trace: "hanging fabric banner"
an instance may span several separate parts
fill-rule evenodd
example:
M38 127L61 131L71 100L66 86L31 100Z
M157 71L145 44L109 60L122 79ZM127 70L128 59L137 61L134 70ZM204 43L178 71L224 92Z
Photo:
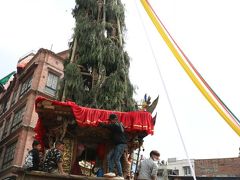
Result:
M154 12L154 11L147 0L141 0L141 2L145 10L153 23L166 44L180 64L185 71L196 86L208 101L222 117L235 132L240 136L240 121L234 115L226 106L214 92L210 87L200 75L185 55L177 45L168 32L160 20Z

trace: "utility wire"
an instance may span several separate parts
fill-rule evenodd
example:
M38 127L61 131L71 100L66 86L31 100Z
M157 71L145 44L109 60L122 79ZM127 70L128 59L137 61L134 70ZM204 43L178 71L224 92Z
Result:
M183 138L181 132L176 116L173 106L171 102L165 82L162 75L161 70L158 63L157 58L154 51L147 32L145 25L144 25L142 17L140 13L137 5L136 0L134 0L135 4L138 14L139 17L141 21L141 23L143 27L145 34L147 38L148 43L153 57L156 65L157 67L158 73L160 77L165 93L171 110L176 126L178 130L179 135L184 149L188 162L188 163L190 167L192 176L193 176L194 180L196 180L195 172L193 168L190 160L189 157L185 143Z

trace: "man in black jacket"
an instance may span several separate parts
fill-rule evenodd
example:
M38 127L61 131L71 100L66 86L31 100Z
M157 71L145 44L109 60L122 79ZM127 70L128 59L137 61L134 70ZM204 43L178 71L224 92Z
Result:
M124 152L124 151L127 147L127 139L124 132L124 128L121 122L119 122L117 116L114 114L112 114L109 116L110 124L106 124L100 123L100 126L108 129L112 132L111 133L112 140L114 144L114 148L108 153L107 158L109 170L109 173L106 174L106 176L114 176L114 164L116 165L117 171L117 176L122 177L123 177L122 165L121 164L120 159Z
M36 170L34 171L40 170L40 158L39 153L41 149L41 144L38 142L40 141L34 140L32 144L32 150L29 151L27 156L25 160L24 168L29 171Z

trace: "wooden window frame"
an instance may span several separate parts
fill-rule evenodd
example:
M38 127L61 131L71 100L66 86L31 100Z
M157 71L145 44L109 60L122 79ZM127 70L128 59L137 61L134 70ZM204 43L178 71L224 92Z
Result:
M58 84L60 77L56 74L50 71L49 73L48 71L48 76L47 81L45 87L45 92L53 96L55 96L57 91ZM55 87L53 87L53 85L55 82ZM51 75L52 77L50 80ZM53 79L56 78L55 80Z
M2 166L2 169L5 169L12 165L12 163L14 159L15 152L17 143L17 141L16 141L12 143L7 146L4 154Z
M5 122L2 135L1 139L3 139L8 136L9 132L10 125L11 121L11 116L9 119L8 117L5 121Z
M20 92L20 98L22 96L27 92L28 92L31 87L32 82L32 78L34 77L31 76L27 78L22 84Z
M18 112L17 110L13 117L12 121L11 128L10 132L12 132L18 129L20 126L22 122L23 118L24 115L23 115L25 108L25 106L21 107L23 108L18 109Z

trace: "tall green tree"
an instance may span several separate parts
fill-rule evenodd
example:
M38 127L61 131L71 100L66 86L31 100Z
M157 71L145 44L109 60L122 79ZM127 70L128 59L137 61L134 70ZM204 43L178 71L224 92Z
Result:
M125 22L124 7L120 0L76 0L76 5L73 11L73 15L76 21L76 26L74 30L73 41L71 45L70 59L65 62L64 69L65 73L59 93L59 97L61 100L70 99L83 106L105 109L123 111L135 110L135 102L133 98L134 89L129 79L129 57L127 53L124 49L123 31L125 30Z

